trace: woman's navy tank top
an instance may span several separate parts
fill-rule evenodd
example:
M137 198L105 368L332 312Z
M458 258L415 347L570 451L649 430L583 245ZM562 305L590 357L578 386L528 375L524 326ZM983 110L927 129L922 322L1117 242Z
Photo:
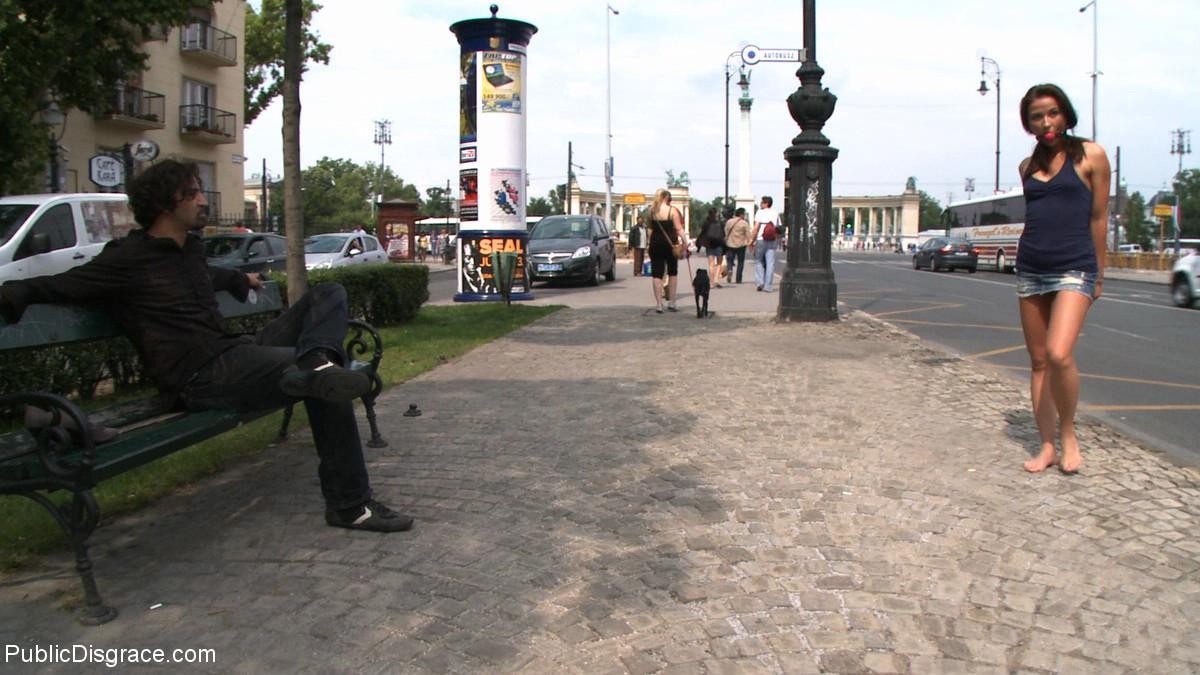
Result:
M1026 212L1024 229L1019 242L1016 266L1019 271L1033 273L1048 273L1074 271L1097 273L1096 255L1090 229L1090 221L1093 198L1092 191L1080 178L1069 157L1056 175L1046 182L1030 176L1023 183Z

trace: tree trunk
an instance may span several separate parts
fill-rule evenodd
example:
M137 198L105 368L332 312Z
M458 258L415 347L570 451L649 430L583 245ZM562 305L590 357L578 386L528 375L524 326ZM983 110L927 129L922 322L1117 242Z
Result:
M299 93L303 62L302 44L303 38L303 0L285 0L285 53L284 76L282 84L283 122L282 128L284 179L284 215L288 245L287 266L289 304L299 299L307 291L307 278L303 252L304 238L303 198L301 188L300 132L301 103Z

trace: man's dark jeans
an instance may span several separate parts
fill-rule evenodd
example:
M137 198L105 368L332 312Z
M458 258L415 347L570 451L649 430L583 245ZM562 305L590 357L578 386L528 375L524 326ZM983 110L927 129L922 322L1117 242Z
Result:
M726 248L726 262L728 271L732 274L736 260L736 282L740 284L743 278L743 269L745 264L746 247Z
M224 352L201 369L182 392L188 409L230 409L241 411L281 408L296 401L280 390L278 383L283 373L296 369L296 359L315 349L325 349L345 363L342 341L345 335L348 315L346 291L339 284L320 284L312 289L280 316L265 327L249 342ZM361 505L372 497L352 402L337 403L304 399L319 460L318 473L326 505L333 509L346 509Z

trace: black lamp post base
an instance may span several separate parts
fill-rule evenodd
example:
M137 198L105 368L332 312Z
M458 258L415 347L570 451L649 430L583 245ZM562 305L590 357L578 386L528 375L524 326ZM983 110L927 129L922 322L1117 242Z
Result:
M831 269L827 267L788 268L782 276L780 287L780 301L777 312L777 320L793 322L806 321L837 321L839 317L837 307L837 286Z

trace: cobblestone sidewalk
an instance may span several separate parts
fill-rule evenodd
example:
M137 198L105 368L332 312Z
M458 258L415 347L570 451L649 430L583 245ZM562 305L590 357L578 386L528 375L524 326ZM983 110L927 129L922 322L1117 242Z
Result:
M323 527L311 446L304 437L109 526L94 536L100 585L123 614L111 624L85 629L63 608L77 592L65 555L40 570L0 578L0 628L6 643L214 648L219 659L210 672L493 672L1180 673L1200 671L1200 472L1172 464L1113 431L1086 421L1079 426L1086 464L1080 475L1026 475L1019 464L1037 443L1022 388L925 346L910 335L859 315L833 324L775 325L766 314L656 315L639 307L567 309L387 392L382 399L384 432L392 445L369 456L377 494L419 518L411 533L382 536ZM420 418L400 416L411 401L425 410Z

